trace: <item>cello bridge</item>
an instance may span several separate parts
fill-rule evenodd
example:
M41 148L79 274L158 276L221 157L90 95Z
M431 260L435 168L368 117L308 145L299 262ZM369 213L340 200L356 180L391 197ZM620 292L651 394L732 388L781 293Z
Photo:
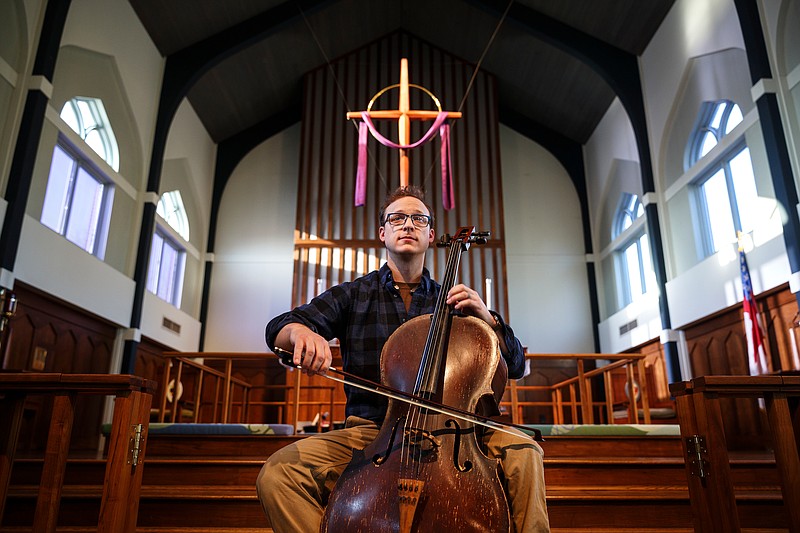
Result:
M423 452L432 452L437 450L441 445L441 441L429 431L417 428L409 428L405 430L405 440L408 445L417 448Z

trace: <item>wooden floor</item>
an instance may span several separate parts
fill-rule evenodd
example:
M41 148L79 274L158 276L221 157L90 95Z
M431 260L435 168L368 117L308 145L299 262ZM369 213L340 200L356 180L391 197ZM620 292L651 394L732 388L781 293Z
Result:
M680 436L622 437L552 436L544 442L548 508L553 532L613 533L684 532L693 531ZM146 449L137 531L144 533L230 533L267 532L271 530L257 500L253 484L266 456L299 437L256 436L151 436ZM774 463L769 453L732 453L732 468L741 523L745 531L788 531ZM68 463L59 519L59 532L83 532L93 530L97 520L105 465L101 458L75 458ZM12 473L12 484L1 529L8 532L29 531L35 506L36 489L41 471L41 459L23 458L16 461Z

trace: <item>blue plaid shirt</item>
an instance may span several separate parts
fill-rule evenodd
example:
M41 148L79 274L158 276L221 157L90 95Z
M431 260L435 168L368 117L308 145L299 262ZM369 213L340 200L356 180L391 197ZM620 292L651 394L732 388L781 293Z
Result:
M433 312L441 286L431 279L428 271L424 268L419 287L413 292L410 308L407 312L403 301L395 285L390 268L385 263L381 268L353 281L334 286L309 302L274 318L266 327L266 343L274 351L274 342L280 330L289 323L302 323L326 339L339 339L344 370L357 376L380 383L380 356L384 343L397 328L409 319ZM388 401L382 396L353 387L345 386L345 392L347 397L346 416L356 416L372 420L380 425L385 417ZM504 354L510 378L520 378L524 373L524 355L522 346L510 327L497 314L493 313L503 327L501 333L509 350L509 354Z

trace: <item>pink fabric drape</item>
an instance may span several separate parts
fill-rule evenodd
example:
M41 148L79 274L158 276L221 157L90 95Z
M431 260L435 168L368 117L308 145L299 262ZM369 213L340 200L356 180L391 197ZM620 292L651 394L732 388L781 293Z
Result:
M358 162L355 187L355 206L361 206L365 205L366 189L367 149L367 139L368 131L366 122L362 122L359 126L358 149Z
M438 131L442 142L441 155L442 189L443 205L446 210L452 209L454 205L454 197L450 154L449 125L445 123L448 117L448 112L439 112L433 124L421 139L409 145L402 145L395 143L382 135L377 131L371 118L367 112L361 112L362 121L359 125L358 158L355 191L355 206L363 206L365 202L366 190L367 148L367 134L368 130L382 145L396 149L412 149L428 142Z
M441 174L442 196L443 206L445 210L451 210L454 206L454 192L451 167L450 138L450 125L445 123L441 125L440 129L441 145L441 152L440 156L441 162Z

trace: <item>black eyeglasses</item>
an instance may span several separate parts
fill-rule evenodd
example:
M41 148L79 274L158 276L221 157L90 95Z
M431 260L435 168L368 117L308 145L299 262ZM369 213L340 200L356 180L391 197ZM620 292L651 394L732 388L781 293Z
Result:
M420 214L390 213L387 213L384 219L384 223L388 222L393 227L401 227L405 225L407 219L410 217L414 226L418 228L424 228L430 225L432 220L432 216Z

